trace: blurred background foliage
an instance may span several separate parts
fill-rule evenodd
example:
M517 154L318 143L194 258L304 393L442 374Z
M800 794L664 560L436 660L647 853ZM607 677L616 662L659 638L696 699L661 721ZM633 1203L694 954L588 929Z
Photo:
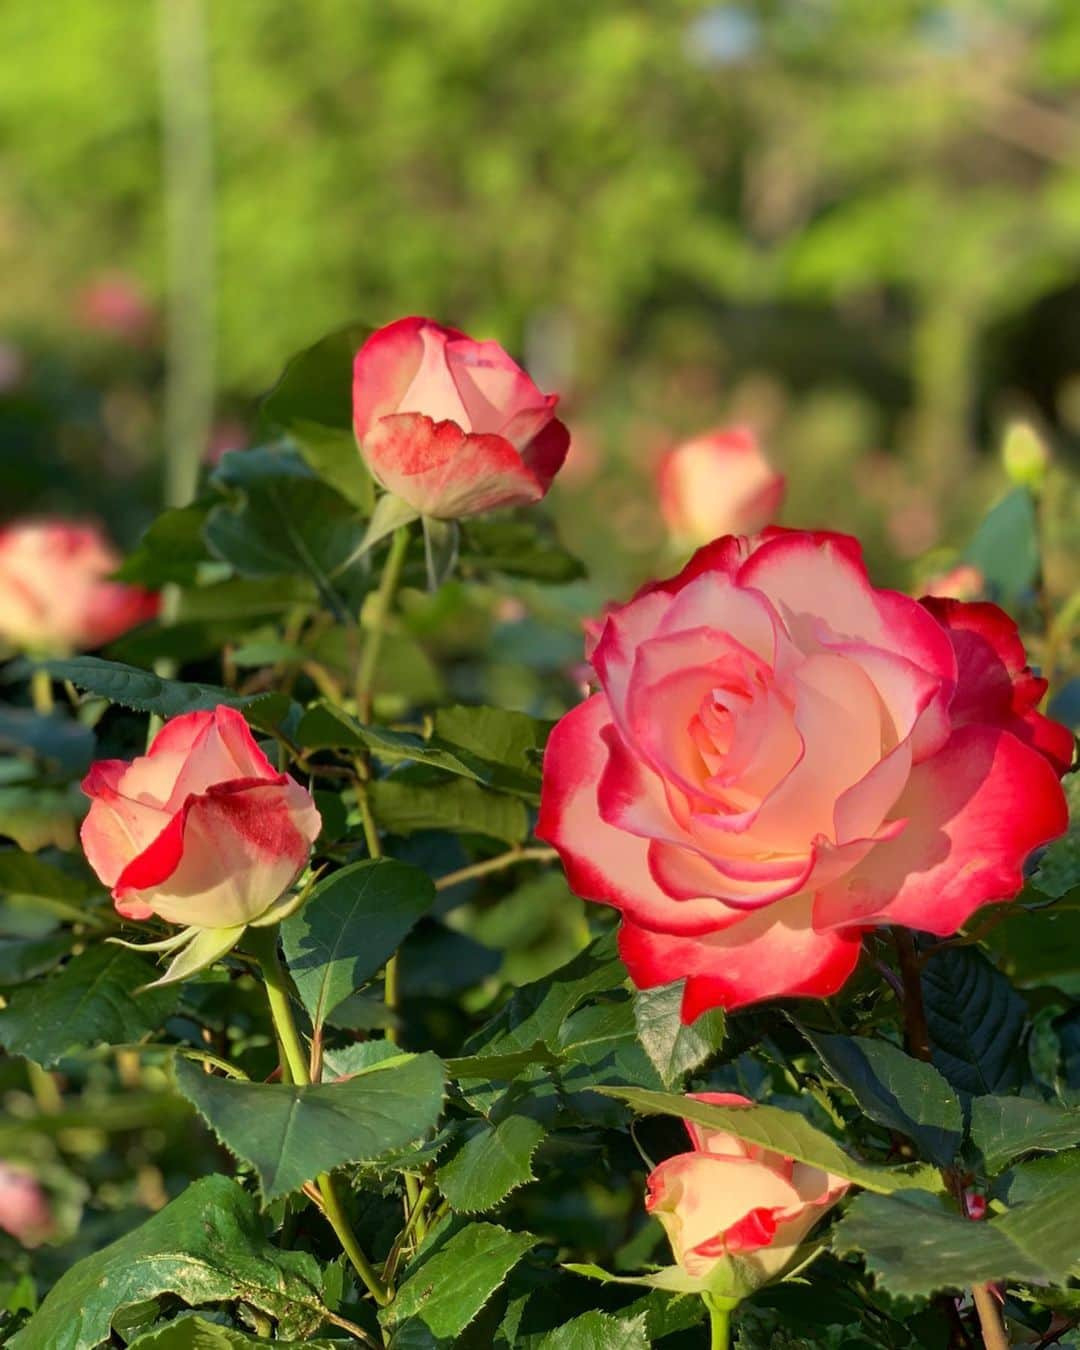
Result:
M503 341L547 387L561 391L576 443L553 499L566 542L586 557L605 591L621 590L656 566L664 544L649 475L670 441L725 419L753 423L791 482L785 520L858 530L882 579L910 585L915 557L964 538L1004 485L995 451L1007 418L1023 413L1048 431L1061 462L1080 446L1080 10L1073 0L601 0L557 7L540 0L381 0L380 4L337 0L160 0L14 0L0 8L0 267L0 408L6 513L51 507L101 515L128 545L161 502L164 369L177 314L168 310L169 287L200 286L210 320L200 344L214 415L187 425L209 455L250 436L255 402L294 351L355 317L374 324L417 311ZM206 82L212 191L188 200L162 123L183 102ZM167 246L170 209L211 238L212 269L184 280L185 242ZM1050 503L1049 576L1064 569L1076 501L1064 486ZM178 57L168 15L183 3L202 28Z

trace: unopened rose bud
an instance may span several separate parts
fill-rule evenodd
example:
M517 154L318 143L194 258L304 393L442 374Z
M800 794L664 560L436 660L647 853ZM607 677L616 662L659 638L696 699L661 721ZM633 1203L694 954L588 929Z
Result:
M1036 492L1042 488L1050 458L1050 454L1044 439L1031 424L1024 422L1015 422L1007 429L1002 448L1002 458L1005 470L1010 480L1018 486L1025 486Z
M715 1267L728 1256L740 1256L763 1283L784 1271L809 1230L845 1193L850 1183L822 1170L739 1139L729 1133L685 1121L694 1150L663 1161L648 1177L647 1209L664 1225L676 1261L690 1277L707 1282ZM751 1106L751 1101L735 1093L692 1093L689 1099L724 1107Z

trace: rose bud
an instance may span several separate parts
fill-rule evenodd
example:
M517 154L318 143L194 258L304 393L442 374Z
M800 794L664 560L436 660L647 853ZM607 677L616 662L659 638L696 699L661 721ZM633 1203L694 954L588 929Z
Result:
M36 1246L50 1235L54 1228L50 1206L45 1194L33 1175L19 1167L0 1161L0 1230L6 1231L25 1247Z
M1073 757L1073 734L1037 710L1047 683L1030 671L1015 624L996 606L927 598L922 602L871 585L856 540L845 535L771 529L754 538L725 537L699 551L676 578L649 585L607 615L589 656L600 690L560 719L546 745L538 835L559 850L574 893L621 910L620 952L634 981L643 989L685 979L682 1015L688 1023L710 1007L738 1008L766 998L833 995L856 967L864 931L895 924L947 937L981 906L1017 895L1028 855L1067 828L1066 800L1059 780Z
M667 451L659 465L658 481L661 510L671 536L680 545L696 547L724 534L751 534L763 528L777 515L785 494L785 478L769 465L752 431L738 427L716 431L687 441Z
M848 1188L849 1182L811 1166L738 1139L727 1133L685 1121L694 1150L668 1159L655 1168L647 1180L647 1208L664 1226L677 1263L692 1278L706 1284L726 1257L741 1257L740 1279L757 1286L778 1275L790 1264L807 1233ZM690 1094L691 1099L725 1107L752 1106L747 1097L725 1093Z
M361 453L376 480L415 515L448 520L542 499L563 462L570 442L566 427L554 417L557 395L544 395L495 341L476 342L460 332L417 317L400 319L370 336L355 357L353 392L354 426Z
M960 563L944 572L934 574L927 579L923 588L926 595L933 597L950 598L963 601L978 600L985 592L987 586L982 571L973 565Z
M122 561L96 526L51 519L19 521L0 529L0 637L15 647L40 655L59 655L100 646L157 614L160 597L143 589L107 580Z
M110 760L96 762L81 785L93 803L80 831L85 855L99 878L110 889L118 912L130 920L157 918L198 930L236 929L277 915L276 906L302 871L322 822L310 794L289 775L275 771L255 742L241 713L225 705L172 718L157 734L146 755L132 761Z

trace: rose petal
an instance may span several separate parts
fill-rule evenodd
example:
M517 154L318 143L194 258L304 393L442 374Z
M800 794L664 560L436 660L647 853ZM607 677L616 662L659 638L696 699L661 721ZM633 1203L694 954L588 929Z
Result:
M646 841L607 824L600 815L596 791L608 757L602 734L610 722L610 708L604 695L598 693L568 713L553 729L545 750L542 794L536 836L559 850L570 886L581 897L607 903L633 915L640 924L658 923L673 932L706 932L723 922L728 911L715 900L675 902L654 884L649 873Z
M953 934L979 906L1015 895L1022 885L1024 861L1034 849L1063 833L1067 826L1067 806L1055 772L1044 757L1007 732L975 725L958 728L943 751L914 769L895 810L907 818L907 825L895 839L879 844L855 870L819 893L814 906L814 925L822 933L855 925L895 923L941 935Z
M210 787L205 794L191 797L154 843L127 866L115 884L117 902L141 901L166 921L199 927L218 928L245 925L281 896L301 870L320 827L319 815L305 790L285 774L276 781L250 780Z
M433 422L431 418L415 412L382 417L364 441L368 465L381 484L422 514L450 520L510 505L538 501L544 494L544 487L506 439L492 435L467 435L452 421Z
M681 1018L688 1024L710 1008L721 1007L731 1010L769 998L798 996L827 997L838 990L857 965L861 945L858 931L816 932L811 922L813 896L803 893L753 911L723 931L692 936L652 931L625 917L619 935L619 951L635 983L644 989L686 978Z

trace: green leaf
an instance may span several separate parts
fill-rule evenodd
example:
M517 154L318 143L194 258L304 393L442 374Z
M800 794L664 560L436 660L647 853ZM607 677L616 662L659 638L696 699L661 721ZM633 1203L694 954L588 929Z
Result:
M318 1294L321 1282L320 1268L309 1253L280 1251L268 1245L255 1200L231 1179L213 1175L191 1183L174 1201L124 1237L77 1263L61 1275L30 1323L10 1341L11 1350L93 1350L109 1339L112 1315L127 1306L163 1293L172 1293L192 1305L240 1299L277 1320L280 1333L301 1338L316 1330L326 1315Z
M971 1133L973 1142L983 1155L987 1170L992 1174L999 1172L1011 1160L1025 1153L1039 1151L1052 1152L1080 1145L1080 1110L1073 1110L1047 1102L1018 1097L987 1096L974 1099L971 1111Z
M157 517L143 533L136 547L124 561L116 573L117 579L155 589L171 583L189 586L195 581L200 565L209 560L202 534L203 525L210 502L199 501L187 506L168 510Z
M1080 947L1080 907L1070 907L1064 899L1061 903L1030 911L1019 907L985 937L982 942L995 956L1001 967L1013 982L1022 988L1053 986L1070 996L1080 995L1080 961L1076 958Z
M320 1026L332 1009L370 977L392 956L415 923L435 902L433 882L418 869L392 859L366 860L344 868L317 884L302 909L284 922L281 933L289 969L301 998L315 1026Z
M367 325L354 321L332 332L298 353L289 360L277 382L262 400L260 416L267 425L294 433L299 422L352 432L352 381L353 363L356 353L374 330Z
M461 779L437 785L420 784L396 777L374 781L368 788L373 811L381 825L390 832L407 835L422 829L437 829L482 835L512 844L521 843L529 833L529 819L525 804L515 797L492 792L471 781Z
M558 1063L558 1059L540 1040L520 1051L501 1054L483 1054L447 1059L445 1063L448 1073L455 1078L470 1078L492 1080L510 1080L534 1065L552 1066Z
M945 1288L964 1288L976 1283L1003 1280L1030 1280L1037 1283L1064 1282L1080 1248L1080 1169L1069 1182L1036 1202L1021 1204L994 1220L974 1222L946 1210L930 1195L857 1195L834 1232L833 1249L841 1254L857 1250L863 1253L868 1268L891 1293L908 1296L928 1295Z
M207 1321L195 1315L184 1315L142 1335L130 1343L131 1350L248 1350L252 1347L267 1347L267 1340L229 1327ZM302 1346L312 1350L333 1350L337 1347L356 1344L355 1340L335 1341L319 1338L298 1341L276 1338L272 1343L276 1350L298 1350Z
M0 1012L0 1042L10 1054L18 1054L46 1066L54 1065L68 1054L102 1043L133 1041L159 1028L172 1012L178 999L175 989L134 992L155 979L156 969L130 950L101 943L73 958L59 973L44 982L14 992L7 1008Z
M0 894L38 899L46 899L78 904L99 889L96 884L71 874L33 855L13 850L0 851Z
M161 678L149 671L89 656L83 656L64 660L51 660L41 663L54 678L69 681L79 689L136 711L152 713L167 719L188 712L212 709L223 704L240 709L255 726L268 729L277 726L292 705L285 695L274 693L243 696L222 687Z
M341 592L337 576L355 556L364 531L355 507L315 475L297 455L273 446L226 454L210 481L228 495L228 501L211 509L203 533L210 552L246 577L305 575L312 579L324 603L344 619L352 609Z
M962 1141L963 1113L960 1100L945 1078L931 1065L912 1058L888 1042L866 1038L816 1034L804 1030L829 1072L850 1091L866 1115L885 1127L908 1135L932 1161L942 1166L951 1166Z
M81 777L89 766L94 753L95 739L91 729L58 713L42 716L28 709L0 705L0 753L28 756L38 763L47 774L65 780Z
M625 969L616 955L613 937L607 933L556 972L517 991L499 1013L469 1041L465 1048L468 1053L502 1057L532 1051L538 1043L553 1051L559 1050L559 1032L566 1017L587 999L599 993L622 987L626 980Z
M949 947L934 954L922 969L922 986L934 1064L957 1090L977 1096L1009 1091L1019 1085L1023 1073L1022 1035L1027 1007L1005 978L974 946Z
M831 1137L818 1130L799 1114L766 1105L747 1107L719 1107L678 1095L626 1087L598 1088L604 1094L625 1102L639 1113L669 1115L721 1130L804 1163L812 1165L871 1190L887 1194L902 1189L941 1190L943 1183L936 1169L925 1165L890 1167L859 1162L846 1153Z
M69 951L74 940L68 931L55 936L33 939L19 939L11 940L0 938L0 986L17 984L40 975L54 967Z
M680 1014L684 982L679 981L651 989L636 991L633 998L635 1023L639 1040L650 1061L656 1069L665 1088L673 1086L702 1064L722 1045L725 1032L725 1017L721 1009L705 1013L689 1026L683 1023Z
M435 717L436 735L429 739L379 726L365 725L331 704L319 703L307 710L298 726L297 738L309 749L364 749L388 765L410 762L427 765L480 783L537 799L540 774L524 752L527 746L542 747L548 726L522 714L500 714L512 721L513 742L503 739L485 749L475 746L475 727L470 730L465 718L450 719L449 726L467 739L455 744L453 736L441 736L441 711L479 714L478 721L487 722L486 714L500 712L493 709L440 710ZM503 726L504 738L512 734L510 724ZM514 754L513 744L521 748L522 754Z
M1033 499L1029 490L1019 486L996 504L987 515L963 554L963 560L976 566L985 577L991 597L1008 603L1023 597L1031 588L1038 574L1039 562L1038 532Z
M297 419L288 432L291 441L296 444L305 461L317 475L363 515L370 516L375 505L375 483L362 458L352 431L322 426L314 422Z
M565 583L584 576L584 568L581 562L544 533L536 520L473 520L463 523L460 557L463 571L483 573L496 572L549 583Z
M645 1313L632 1317L620 1317L595 1310L577 1317L545 1335L537 1344L536 1350L650 1350L651 1343L647 1335Z
M524 1254L536 1244L537 1239L528 1233L512 1233L498 1226L485 1223L472 1223L455 1233L428 1256L422 1250L399 1288L394 1302L379 1315L384 1324L399 1327L416 1318L434 1337L451 1338L458 1336L477 1315Z
M78 787L74 784L64 788L25 785L0 787L0 836L10 837L22 850L33 853L48 846L70 851L76 844L76 823L86 811L87 802Z
M522 712L487 706L457 705L438 709L434 715L434 736L438 742L470 753L485 763L504 766L538 776L538 762L550 731L551 723L534 718Z
M388 1060L350 1079L336 1083L300 1086L240 1082L211 1076L179 1057L173 1066L178 1086L229 1149L254 1167L266 1200L290 1193L319 1174L344 1163L367 1161L417 1140L436 1125L442 1107L443 1067L437 1056L427 1053Z
M526 1116L511 1114L495 1125L487 1121L479 1121L475 1132L450 1160L442 1165L437 1176L439 1188L455 1211L467 1213L483 1212L498 1204L512 1191L533 1180L532 1157L547 1132L542 1124Z

